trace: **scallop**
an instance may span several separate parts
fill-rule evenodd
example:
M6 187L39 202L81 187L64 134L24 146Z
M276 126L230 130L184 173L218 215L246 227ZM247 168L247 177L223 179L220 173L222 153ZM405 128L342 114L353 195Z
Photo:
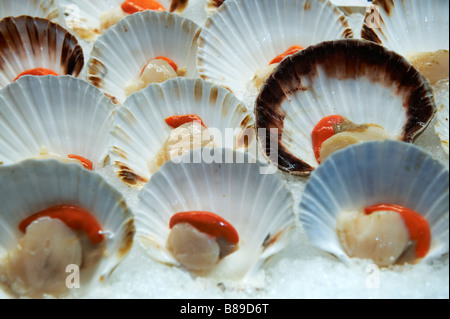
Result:
M77 298L85 295L105 282L117 265L125 258L133 243L135 229L133 216L122 195L98 174L84 169L78 165L51 159L47 160L28 160L9 166L0 166L0 197L2 204L0 215L0 287L4 297L51 298Z
M175 78L160 84L151 84L146 88L130 96L119 110L110 135L108 146L111 163L115 172L127 186L141 188L159 168L164 162L187 152L192 148L205 146L222 147L228 147L232 149L245 149L254 145L254 121L253 116L243 104L243 103L228 91L216 85L197 79ZM175 116L184 116L194 115L205 125L186 124L178 128L168 125L166 119ZM187 134L192 128L197 134ZM169 146L173 151L168 153Z
M0 88L4 87L12 82L25 72L38 69L44 69L48 74L67 75L78 76L84 65L84 58L82 49L75 37L58 25L45 19L26 16L8 17L0 21L0 34L2 40L0 46Z
M131 15L120 8L125 0L105 0L101 1L79 0L59 0L59 22L79 38L88 42L93 42L109 28L125 17ZM188 0L156 0L165 10L179 14L183 13L187 6L190 4Z
M405 142L386 140L388 141L374 141L353 145L334 154L310 175L300 205L300 221L313 245L335 256L347 264L358 259L368 259L383 267L407 263L413 264L432 260L448 253L449 233L448 223L449 203L449 174L447 169L429 154L417 146ZM424 223L423 233L416 237L413 222ZM391 204L413 211L407 214L398 212L390 208ZM377 214L371 212L372 208Z
M54 21L58 18L58 6L55 0L17 0L13 1L0 1L0 20L4 18L9 16L14 17L25 15L42 18Z
M265 260L285 247L289 238L290 231L295 224L295 217L292 194L275 174L264 174L265 166L248 153L226 149L201 148L196 149L174 161L166 162L163 166L142 189L138 196L140 201L135 211L136 220L137 240L152 258L163 263L183 268L194 276L229 282L250 282L260 272ZM235 231L215 232L202 225L192 222L196 217L185 218L185 213L200 216L212 214L216 217L206 222L212 229L226 225Z
M199 26L190 20L173 13L166 12L144 11L127 17L109 29L95 42L88 65L88 81L99 88L118 104L122 104L128 96L153 82L161 82L172 77L181 76L188 78L197 78L198 74L196 66L197 38L200 30ZM172 62L176 67L166 66L163 70L168 76L158 77L151 75L148 80L143 78L146 67L157 58L163 58ZM134 89L133 84L137 84Z
M374 43L362 40L346 39L334 41L327 41L308 48L284 60L266 82L257 99L255 108L256 126L258 132L261 128L265 134L257 134L268 159L283 171L296 175L308 175L333 152L352 144L374 139L390 139L411 142L428 127L436 111L431 88L428 82L414 67L401 56ZM341 116L347 125L321 125L322 121L334 116ZM331 135L321 140L321 131L323 127L332 130ZM318 136L317 141L313 141L313 134Z
M54 157L64 161L71 160L83 163L95 170L103 166L103 161L107 153L107 144L109 132L112 127L116 112L114 104L96 88L83 80L69 76L24 76L15 82L0 90L0 166L13 164L26 159Z
M397 2L390 0L375 0L367 12L365 22L362 31L362 38L378 43L404 56L414 65L418 68L429 81L433 85L440 80L448 78L449 74L449 14L449 1L445 0L428 1L412 0L405 0Z
M254 98L265 79L273 71L272 67L277 63L271 63L276 57L284 53L293 46L304 48L323 41L353 37L353 31L349 28L347 20L343 13L328 0L313 1L309 0L255 0L241 1L225 1L207 20L199 38L199 46L197 62L199 73L202 78L227 88L243 101L249 99L248 103L252 104ZM328 23L316 23L320 20Z

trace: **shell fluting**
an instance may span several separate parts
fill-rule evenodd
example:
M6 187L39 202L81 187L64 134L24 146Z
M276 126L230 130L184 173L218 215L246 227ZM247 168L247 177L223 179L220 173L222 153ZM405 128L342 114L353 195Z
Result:
M0 234L0 256L3 258L7 252L14 249L23 235L18 228L19 223L28 217L38 212L57 205L75 205L88 211L99 223L105 236L104 243L105 251L94 267L83 276L82 265L78 265L82 272L81 283L82 291L73 293L82 295L95 288L94 284L107 278L128 253L132 245L135 231L133 214L127 205L123 195L110 185L98 174L87 170L76 164L65 163L55 160L29 160L10 166L0 167L1 181L0 185L2 202L7 204L2 206L0 219L3 230Z
M295 218L292 195L279 178L272 174L261 174L261 168L265 166L247 153L225 149L204 148L193 150L176 161L166 162L144 187L139 195L140 203L136 211L137 239L148 253L155 259L165 263L179 265L165 244L170 233L169 222L173 215L180 212L197 211L208 211L220 216L233 225L239 235L239 248L220 262L207 276L212 278L228 280L237 280L257 274L265 259L286 246L289 232L295 224ZM208 156L213 156L215 160L211 162ZM200 161L192 160L199 157Z
M333 154L318 168L311 175L300 204L300 220L312 244L338 257L343 261L349 262L349 258L346 254L340 242L336 231L338 214L347 211L359 211L369 206L380 203L387 203L405 206L425 217L428 222L432 235L432 243L429 254L424 258L429 260L443 255L448 252L449 173L445 167L420 148L412 144L396 141L373 141L350 146Z
M434 116L436 109L430 85L416 69L401 56L378 45L362 40L346 39L320 43L303 50L282 61L275 71L265 83L257 99L255 108L256 128L278 128L278 135L274 138L267 129L266 145L273 145L278 139L278 167L293 174L308 175L318 164L313 154L311 134L316 124L323 118L330 115L341 115L358 124L373 123L384 128L392 139L397 139L411 143L427 126ZM266 149L267 156L271 153L271 149ZM357 92L352 91L358 85Z
M67 75L78 76L84 65L84 58L83 51L76 38L60 26L46 19L38 18L27 16L21 16L19 17L7 17L0 21L0 32L1 36L0 49L0 87L4 87L15 80L18 75L25 71L36 68L43 68L48 69L60 75Z

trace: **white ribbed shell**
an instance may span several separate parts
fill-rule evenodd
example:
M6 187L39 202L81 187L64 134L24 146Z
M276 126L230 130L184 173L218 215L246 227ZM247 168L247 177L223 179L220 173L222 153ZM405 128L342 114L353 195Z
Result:
M0 167L0 200L2 204L0 212L0 256L2 256L9 250L15 249L19 240L23 236L18 227L20 222L31 215L56 205L75 205L85 209L95 216L105 233L106 247L106 254L92 275L90 284L84 282L80 290L84 293L95 283L105 280L126 255L131 247L135 230L133 216L122 195L99 175L83 168L79 165L64 163L54 160L29 160L10 166ZM75 289L73 293L78 294L82 293Z
M350 261L341 246L336 231L336 222L338 214L344 211L357 210L379 203L387 203L401 205L413 210L425 217L429 224L432 236L432 244L429 254L424 258L429 259L440 256L448 252L449 242L449 173L443 165L437 161L432 159L431 155L415 145L396 141L374 141L351 146L332 155L318 168L313 172L306 186L300 205L300 220L312 244L317 247L333 254L343 261Z
M442 49L449 50L449 0L403 0L399 1L385 0L382 1L374 0L371 6L375 6L375 11L369 10L366 16L365 22L362 33L362 38L375 41L400 54L405 55L409 53L426 52L432 52Z
M96 88L82 80L68 76L45 76L41 77L25 76L0 91L0 164L10 164L37 156L43 147L48 149L49 153L54 153L63 157L73 153L93 161L94 169L100 166L107 152L107 143L108 135L113 123L115 114L115 105Z
M169 264L178 265L178 263L166 248L166 243L169 233L169 220L175 213L190 211L209 211L219 215L233 225L240 237L239 249L222 260L208 276L221 280L237 280L254 276L267 258L284 248L287 243L287 236L295 221L292 194L276 175L261 174L261 168L265 167L246 153L216 148L218 162L207 163L210 159L202 157L202 152L211 152L212 149L197 149L179 159L180 163L168 162L155 174L139 195L140 202L135 212L136 219L137 239L153 259ZM242 159L233 163L226 163L227 156ZM196 163L189 163L190 156L204 159Z
M371 42L353 39L336 40L324 42L301 51L283 61L264 85L256 102L255 113L257 128L266 128L275 122L283 132L278 146L283 146L292 156L309 166L304 169L294 169L283 164L282 168L295 173L303 174L319 165L315 157L311 135L315 127L325 116L340 115L359 125L372 123L381 126L391 139L402 140L412 142L430 123L436 111L431 87L421 74L399 55Z
M96 30L100 30L100 18L106 13L121 5L125 0L103 0L99 1L85 0L59 0L59 23L66 28L75 34L74 29L80 28ZM170 7L170 0L157 0L167 9ZM95 41L97 37L81 37L81 39L88 41ZM100 31L97 35L101 35Z
M138 80L143 69L150 61L159 56L163 56L173 60L180 68L187 67L186 78L193 78L199 77L195 62L197 48L197 39L200 28L195 23L174 13L149 11L145 11L134 14L123 19L104 33L95 43L88 66L88 80L118 102L123 103L126 98L124 87L129 80Z
M114 169L127 185L141 187L151 176L148 167L148 162L156 156L169 136L172 128L166 124L165 119L171 116L178 115L194 114L201 117L207 128L219 130L224 139L227 130L241 129L245 130L252 127L254 123L253 116L241 102L227 90L199 79L174 78L160 84L152 84L139 92L130 96L119 110L110 135L109 146L109 153ZM226 141L215 140L216 144L220 142L225 146ZM130 174L140 178L136 179L130 179Z
M84 65L83 51L76 39L67 31L57 24L41 18L35 18L28 16L14 17L16 18L9 17L0 21L0 37L2 40L2 45L0 49L0 88L4 87L13 81L21 73L27 70L37 68L45 68L53 71L60 75L70 74L68 75L78 76Z
M58 9L57 0L2 0L0 3L0 20L4 18L10 16L17 16L26 15L30 16L43 18L48 19L53 21L57 19L58 15Z
M340 10L327 0L312 1L308 0L242 0L230 1L226 0L207 20L199 38L198 66L201 77L230 89L238 98L243 99L250 82L257 70L268 66L271 60L288 49L291 45L298 45L304 48L323 41L352 37L353 33L348 26L347 19Z

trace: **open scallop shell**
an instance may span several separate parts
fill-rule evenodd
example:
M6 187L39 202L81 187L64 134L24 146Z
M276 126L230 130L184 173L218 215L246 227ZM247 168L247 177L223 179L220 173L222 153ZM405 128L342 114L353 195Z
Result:
M49 153L64 157L70 154L74 154L85 157L93 162L94 169L100 166L107 152L107 140L115 117L115 105L97 89L85 81L69 76L45 76L39 77L25 76L0 91L0 164L12 164L16 162L38 156L43 148L47 149Z
M35 68L45 68L53 71L60 75L68 75L77 76L83 68L84 63L83 52L75 37L73 36L60 26L45 19L26 16L15 17L8 17L0 21L0 88L4 87L13 81L21 73L27 70Z
M332 155L316 170L312 174L306 186L300 205L300 220L312 244L336 256L344 262L348 262L349 258L341 246L336 231L336 220L339 213L350 210L357 210L379 203L387 203L401 205L413 210L425 217L429 224L432 235L432 247L425 259L437 257L448 252L449 244L449 174L444 166L419 147L411 144L395 141L373 141L351 146Z
M317 123L323 118L330 115L340 115L357 124L367 124L371 123L381 126L391 138L411 143L426 128L436 112L431 89L428 83L412 65L399 55L374 43L362 40L348 39L325 42L308 48L282 61L276 70L266 82L256 102L255 113L257 129L263 128L267 129L265 137L265 152L279 168L295 175L307 175L318 166L313 150L311 134ZM269 128L278 129L277 134L271 135ZM275 152L278 156L269 156Z
M128 186L141 187L150 179L151 175L147 163L156 156L169 136L172 128L166 124L165 119L171 116L178 115L195 114L201 118L208 129L216 129L225 138L228 130L241 129L244 134L248 134L247 129L252 130L254 122L253 117L242 103L228 91L220 87L199 79L193 79L175 78L160 84L153 84L129 97L118 111L109 142L109 153L111 162L116 173ZM226 145L227 141L215 139L215 143ZM241 144L234 147L245 147L245 143ZM252 142L248 140L247 146Z
M373 0L371 8L367 12L364 25L362 31L362 38L378 43L402 55L407 55L408 53L427 52L432 52L442 49L449 50L449 1L445 0L421 1L423 0L404 0L400 1L386 0Z
M353 37L353 32L348 26L347 20L341 11L327 0L312 1L308 0L238 0L225 2L207 20L199 38L199 45L197 65L202 78L225 87L235 94L238 98L243 99L246 91L252 89L251 80L258 70L267 67L272 59L284 52L291 46L298 45L304 48L322 41Z
M0 20L5 17L12 16L14 17L24 15L43 18L50 20L55 20L58 16L58 8L57 4L55 0L5 0L0 2Z
M136 221L136 238L152 258L167 264L180 265L166 248L166 243L169 233L169 220L176 213L190 211L210 211L222 217L234 226L240 236L239 249L232 254L224 258L207 277L223 280L240 280L256 274L266 259L286 246L289 232L295 223L292 194L275 174L261 174L263 165L247 153L233 151L229 149L214 149L214 161L204 158L203 153L211 154L212 149L205 148L195 150L181 157L179 163L172 161L165 163L142 190L139 196L140 202L135 211ZM192 157L201 159L201 161L191 162Z
M435 127L435 133L440 137L442 147L447 154L449 154L449 79L438 82L433 88L434 94L437 110L436 116L437 120Z
M95 41L104 31L101 26L101 18L110 11L121 6L124 0L104 0L100 1L82 0L59 0L59 9L60 13L59 18L59 22L79 38L89 42ZM158 0L158 2L162 4L167 11L181 13L188 6L189 2L188 0Z
M186 78L193 78L198 77L196 65L197 39L200 29L195 23L176 14L166 12L144 11L124 18L102 35L95 43L88 66L88 80L118 103L123 103L126 98L124 87L129 80L137 80L145 66L156 57L163 56L173 60L180 68L187 67Z
M0 212L0 257L15 248L22 235L18 228L19 223L27 217L40 211L56 205L75 205L83 208L93 214L101 226L106 236L106 252L98 265L93 272L89 274L89 283L83 281L83 272L81 276L81 291L85 292L92 284L104 281L126 255L132 246L135 230L133 217L122 195L99 175L84 169L80 165L64 163L54 160L29 160L10 166L0 167L0 199L2 203L2 208ZM82 293L75 288L72 292L78 295Z

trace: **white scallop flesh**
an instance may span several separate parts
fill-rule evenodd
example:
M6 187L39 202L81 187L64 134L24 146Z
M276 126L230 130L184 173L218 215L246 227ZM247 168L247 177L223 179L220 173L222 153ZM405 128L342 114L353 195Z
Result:
M61 221L57 219L45 218L40 218L28 226L25 234L20 240L16 249L8 253L7 257L3 262L3 269L0 269L0 278L6 279L6 283L14 293L20 296L25 296L33 298L40 298L46 295L58 296L66 292L67 288L66 283L67 276L66 269L68 265L76 265L81 266L83 259L83 254L82 245L75 232L70 229Z
M169 249L184 268L194 271L206 271L211 269L219 262L220 254L220 247L215 237L209 235L198 230L194 227L187 223L181 223L174 226L170 232L167 244Z
M194 122L186 123L172 130L169 136L161 149L154 158L149 161L149 171L154 174L165 162L187 153L194 149L206 147L213 147L215 145L209 132L205 127L198 122Z
M177 73L171 65L166 61L162 59L154 59L145 67L139 79L137 80L131 80L127 82L124 89L127 96L128 96L135 92L139 91L147 86L152 83L160 83L164 82L169 79L177 77Z
M369 125L363 130L351 131L346 131L340 132L332 136L328 139L323 142L321 147L320 154L320 162L322 162L328 158L331 154L350 145L367 141L376 140L382 140L389 139L390 137L383 128L375 125Z
M378 211L368 215L357 211L347 211L339 214L337 218L337 231L339 239L346 253L351 257L370 259L380 266L387 266L395 264L396 262L410 245L410 239L408 230L400 214L392 211Z

